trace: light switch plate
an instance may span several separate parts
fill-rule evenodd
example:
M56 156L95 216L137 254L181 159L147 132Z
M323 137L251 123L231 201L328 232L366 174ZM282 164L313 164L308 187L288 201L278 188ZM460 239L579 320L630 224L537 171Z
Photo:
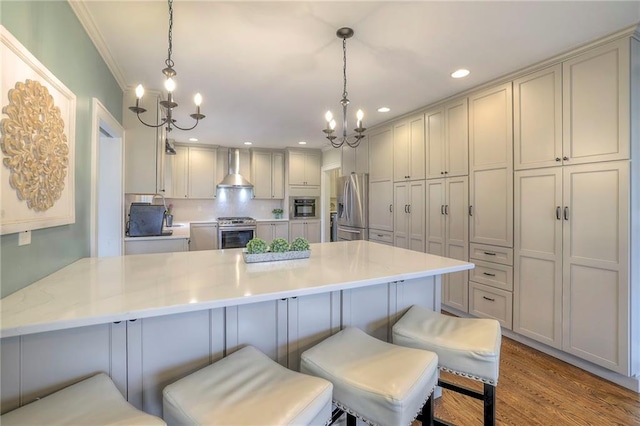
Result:
M31 231L29 230L27 231L23 231L19 233L19 246L21 246L31 244Z

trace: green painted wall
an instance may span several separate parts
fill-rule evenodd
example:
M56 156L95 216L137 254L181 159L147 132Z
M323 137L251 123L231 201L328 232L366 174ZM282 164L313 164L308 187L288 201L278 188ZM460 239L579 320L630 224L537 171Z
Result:
M76 223L33 231L31 245L18 246L18 234L0 236L0 296L4 297L81 258L89 256L90 226L90 205L91 105L93 96L99 99L115 118L122 122L122 91L66 0L46 1L0 1L0 23L7 29L41 62L77 96L75 161Z

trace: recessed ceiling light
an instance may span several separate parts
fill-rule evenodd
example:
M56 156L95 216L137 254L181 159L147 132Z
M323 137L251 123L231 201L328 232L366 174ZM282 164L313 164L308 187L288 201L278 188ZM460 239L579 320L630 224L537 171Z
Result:
M245 145L252 145L252 142L246 141L248 142L244 142Z
M195 138L191 137L193 138L189 138L189 141L193 142L197 142L198 140L199 139Z
M382 112L382 113L391 111L389 107L381 107L377 109L378 112Z
M297 143L301 145L305 145L308 143L305 141L301 141Z
M466 69L459 69L457 70L451 74L451 77L456 78L462 78L468 76L470 73L470 71Z

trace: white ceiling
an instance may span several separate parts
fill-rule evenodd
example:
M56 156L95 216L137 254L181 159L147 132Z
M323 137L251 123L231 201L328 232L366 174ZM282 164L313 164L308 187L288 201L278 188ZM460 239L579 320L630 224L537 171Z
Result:
M199 91L203 96L202 112L207 118L190 132L173 131L171 137L182 143L195 136L202 143L244 147L243 142L252 141L254 147L275 147L298 146L297 141L308 141L307 147L322 148L328 144L322 132L325 111L331 109L341 119L339 100L342 94L342 40L335 35L337 29L344 26L354 28L355 36L347 41L347 75L350 104L348 119L352 130L358 107L365 111L364 125L369 127L522 68L639 22L640 18L640 1L568 2L488 2L306 1L255 2L174 0L173 57L177 73L175 99L180 105L173 115L183 127L191 124L192 96ZM167 50L168 6L166 1L71 0L74 9L123 88L142 84L148 89L161 90ZM460 67L471 69L471 76L455 81L449 74ZM379 106L389 106L392 112L384 114L376 111Z

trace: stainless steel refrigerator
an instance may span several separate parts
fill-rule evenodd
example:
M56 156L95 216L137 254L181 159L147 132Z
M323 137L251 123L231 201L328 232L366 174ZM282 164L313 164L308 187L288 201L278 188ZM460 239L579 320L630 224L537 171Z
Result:
M368 174L354 174L338 177L336 185L337 205L337 241L354 240L368 240L368 194L369 190L368 185Z

